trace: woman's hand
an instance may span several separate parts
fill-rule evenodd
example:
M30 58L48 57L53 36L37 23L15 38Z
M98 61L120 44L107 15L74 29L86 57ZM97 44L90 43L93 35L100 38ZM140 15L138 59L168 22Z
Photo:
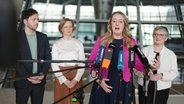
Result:
M100 85L106 93L111 93L112 91L112 87L106 84L106 81L109 81L109 79L103 78L101 82L102 83L99 83L100 81L101 80L97 80L97 84L98 82Z
M157 81L161 79L162 79L163 75L164 74L161 73L157 74L147 74L149 75L149 79L152 81Z
M92 70L91 73L91 77L93 78L97 78L98 77L98 73L94 70Z
M143 78L144 77L144 73L135 69L134 67L133 70L136 76L137 75L139 77Z
M160 56L157 56L157 58L153 60L152 61L153 64L151 65L150 66L153 71L156 70L158 70L160 66Z

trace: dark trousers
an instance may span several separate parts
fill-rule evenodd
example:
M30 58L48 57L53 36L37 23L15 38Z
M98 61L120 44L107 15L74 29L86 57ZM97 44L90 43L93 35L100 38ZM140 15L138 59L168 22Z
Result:
M28 102L29 97L31 97L31 104L41 104L43 103L43 99L44 91L45 88L42 84L42 86L33 85L29 87L24 89L20 88L16 88L16 104L27 104Z
M145 96L145 92L143 91L143 87L139 85L138 89L139 91L139 95L138 93L139 97L139 104L153 104L154 94L154 89L150 89L148 88L147 96ZM165 90L156 91L156 95L155 104L167 104L168 97L169 95L169 90L171 89L163 89Z

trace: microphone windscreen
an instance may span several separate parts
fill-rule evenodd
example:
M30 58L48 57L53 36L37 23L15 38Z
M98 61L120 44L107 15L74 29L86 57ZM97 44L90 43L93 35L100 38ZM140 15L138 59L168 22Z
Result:
M108 69L107 68L109 67L111 60L113 52L113 51L116 46L114 43L110 43L108 47L108 49L106 53L102 62L102 68Z
M96 64L97 64L101 65L104 55L105 51L105 46L100 46L98 52L96 60Z
M105 58L103 61L102 65L102 69L103 68L107 69L109 67L111 60Z
M108 47L109 48L115 49L116 45L115 43L110 43Z
M103 60L102 64L102 68L106 68L106 70L109 66L111 61L113 49L109 48L106 53Z
M133 48L129 48L129 59L128 64L129 68L134 68L135 64L135 53Z
M148 60L144 54L138 46L134 46L134 49L141 62L145 67L146 69L150 69L150 66Z
M117 65L118 70L123 70L124 66L124 54L122 50L119 51L118 60L118 67Z

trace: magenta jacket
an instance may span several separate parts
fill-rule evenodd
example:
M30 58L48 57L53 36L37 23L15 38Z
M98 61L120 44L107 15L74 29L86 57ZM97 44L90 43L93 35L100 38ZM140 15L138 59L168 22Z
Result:
M129 52L127 48L128 47L123 46L122 50L124 51L124 70L123 68L122 73L124 81L126 81L126 82L130 81L130 68L128 66L128 62L129 58L128 55L129 57ZM94 45L93 49L92 50L90 55L89 60L96 60L97 55L98 53L98 49L100 46L100 40L103 38L101 37L103 36L99 37ZM144 67L143 64L142 64L136 54L135 59L135 68L140 71L142 72L144 71ZM107 78L108 74L108 70L109 69L105 70L104 77L105 78ZM89 68L90 73L93 69L94 70L93 66L92 68ZM132 40L134 44L137 44L135 40ZM99 73L103 72L102 71L102 68L101 67ZM123 37L123 42L125 42L125 40ZM107 48L109 46L106 46L106 50ZM88 64L91 65L93 64Z

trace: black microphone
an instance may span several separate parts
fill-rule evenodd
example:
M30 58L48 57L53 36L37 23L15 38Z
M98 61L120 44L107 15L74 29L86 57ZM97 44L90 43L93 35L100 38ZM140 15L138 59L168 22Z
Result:
M135 68L135 52L133 47L130 47L129 50L129 54L128 67L130 68L130 72L131 76L130 75L131 84L130 82L131 88L132 89L130 93L132 97L133 102L135 99L135 92L134 79L133 74L134 76L133 71L134 66Z
M133 47L135 52L139 58L141 62L145 67L147 72L149 72L150 66L148 60L144 54L141 50L136 44L134 47Z
M155 54L156 52L155 59L158 60L158 58L157 58L160 54L161 53L157 52L154 51ZM157 70L155 70L154 69L153 74L156 74L157 72Z
M129 48L129 59L128 64L129 68L134 68L135 64L135 53L134 48Z
M161 53L157 52L154 51L155 54L156 52L155 59L158 60L157 58L160 54Z
M106 69L108 69L109 66L112 58L113 51L116 46L114 43L110 43L108 47L108 49L106 53L105 54L104 58L102 62L102 73L99 77L100 81L99 82L100 85L102 80Z
M110 43L108 47L108 49L106 53L102 62L102 68L104 69L108 69L108 68L110 64L113 52L113 51L116 46L114 43Z
M137 55L142 63L145 67L145 70L146 74L144 76L143 81L144 79L143 84L143 91L145 91L145 96L147 96L148 86L148 82L149 84L148 79L149 79L148 74L150 67L148 60L144 54L139 47L135 45L134 48L134 50Z

